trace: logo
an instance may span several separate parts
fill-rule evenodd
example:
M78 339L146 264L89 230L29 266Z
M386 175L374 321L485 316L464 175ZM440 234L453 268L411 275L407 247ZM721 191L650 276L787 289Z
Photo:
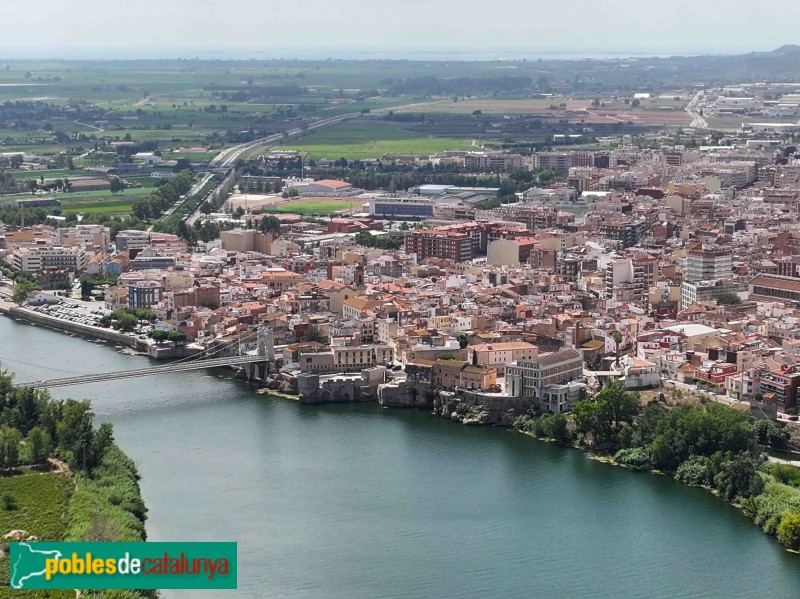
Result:
M237 543L39 543L18 542L10 544L10 588L18 589L237 589Z

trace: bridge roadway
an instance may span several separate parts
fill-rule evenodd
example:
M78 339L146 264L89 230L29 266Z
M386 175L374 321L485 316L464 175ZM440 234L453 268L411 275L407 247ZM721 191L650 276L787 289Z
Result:
M242 355L230 357L207 359L198 359L152 367L83 375L61 378L15 383L14 387L28 387L38 389L67 386L119 379L168 374L203 369L256 363L265 361L264 356L256 355Z

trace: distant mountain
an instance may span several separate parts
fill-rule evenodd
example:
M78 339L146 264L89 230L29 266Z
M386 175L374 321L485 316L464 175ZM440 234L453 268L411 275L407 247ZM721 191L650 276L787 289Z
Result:
M780 55L795 55L800 54L800 45L791 44L787 44L780 47L770 52L766 52L765 54Z

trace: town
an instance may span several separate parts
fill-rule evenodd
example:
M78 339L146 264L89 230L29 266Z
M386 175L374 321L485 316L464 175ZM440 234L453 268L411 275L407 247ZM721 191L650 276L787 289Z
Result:
M5 283L20 318L38 315L87 327L78 332L116 331L156 359L254 350L256 329L268 327L278 350L265 384L313 401L379 400L382 404L430 408L439 397L470 406L467 420L508 425L531 405L544 412L563 412L613 378L629 389L668 389L758 411L772 419L797 420L797 395L800 384L800 344L796 332L800 294L800 164L790 139L796 126L745 124L710 146L695 129L683 128L679 142L641 148L627 136L604 140L606 151L549 150L524 155L507 152L456 150L401 158L417 168L450 166L479 180L493 176L499 185L420 184L408 189L361 190L348 181L262 174L303 158L297 150L272 150L228 171L221 196L212 177L174 168L152 153L139 153L113 172L145 171L150 178L213 185L186 219L182 236L148 230L121 230L49 216L44 224L5 223L1 240L7 276L24 275L27 280ZM742 87L704 92L692 110L716 115L752 109L764 89L742 99ZM21 220L27 209L58 205L57 195L15 201ZM116 179L81 175L71 177L72 188L111 186ZM43 174L41 157L11 154L20 169ZM771 105L798 116L800 97L788 94ZM208 229L218 233L213 239L196 236Z
M250 397L293 400L317 415L337 404L407 408L463 425L507 427L557 444L589 450L624 468L669 474L684 483L708 488L738 507L789 549L800 549L800 422L800 145L800 86L788 76L755 81L724 70L714 83L697 83L695 62L680 58L565 62L567 76L532 77L543 65L519 62L517 76L486 76L497 64L435 64L433 77L386 78L381 69L411 69L405 64L368 65L356 76L339 63L179 64L155 60L148 68L187 75L178 88L98 84L90 62L80 89L93 98L51 103L47 98L9 99L36 84L62 89L58 68L11 63L8 99L0 108L0 313L15 321L107 343L150 366L133 370L54 368L35 380L0 373L8 397L55 387L198 370L240 385ZM800 48L791 46L757 56L778 70L787 56L800 59ZM80 470L76 444L48 447ZM104 469L115 454L110 442L91 467ZM135 511L138 538L144 538L144 508ZM118 65L125 82L142 65ZM121 468L118 476L136 478L135 469Z

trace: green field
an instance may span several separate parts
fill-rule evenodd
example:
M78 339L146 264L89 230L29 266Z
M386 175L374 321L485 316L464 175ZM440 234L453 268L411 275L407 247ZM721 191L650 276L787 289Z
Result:
M287 141L285 147L305 152L313 159L327 158L332 159L344 158L353 159L380 158L386 154L431 154L450 149L468 149L472 147L471 140L429 137L416 132L406 130L392 124L377 121L370 123L341 124L321 131L311 133L298 140Z
M539 99L504 99L482 98L463 100L456 102L446 101L400 109L396 112L404 112L434 114L455 114L468 115L479 109L483 114L520 114L545 112L552 104L557 105L566 102L566 98L561 96Z
M335 200L299 200L288 203L279 205L274 207L274 211L282 213L286 213L304 215L315 215L313 214L327 215L334 214L340 211L360 207L361 202L347 202Z
M0 497L10 494L18 507L12 510L5 510L0 505L0 531L4 534L12 530L22 530L37 537L39 541L58 541L62 539L68 523L68 515L69 499L74 487L71 479L58 474L33 472L21 475L0 477ZM13 591L6 595L4 591L1 596L10 596L23 598L46 597L57 598L75 597L75 591ZM4 554L0 560L0 587L4 586L8 590L9 578L9 558Z
M125 199L119 197L102 202L85 202L70 204L62 204L61 210L63 215L72 214L85 214L96 213L117 214L130 213L132 209L132 198Z
M50 170L39 170L35 171L13 170L7 172L16 180L39 179L43 176L46 180L49 179L66 178L78 176L91 176L92 173L80 170L58 169L52 169Z

